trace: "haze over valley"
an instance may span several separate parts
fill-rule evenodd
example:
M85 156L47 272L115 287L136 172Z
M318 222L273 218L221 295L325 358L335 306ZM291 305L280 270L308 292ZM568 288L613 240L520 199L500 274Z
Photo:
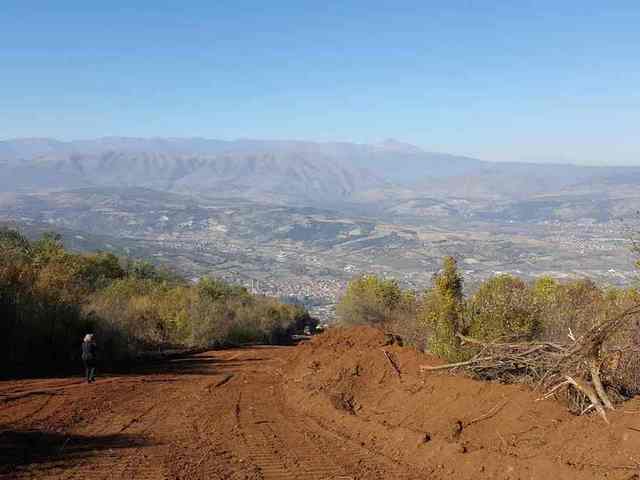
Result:
M81 250L102 249L156 260L192 278L214 275L271 295L287 297L314 307L317 314L327 318L347 281L355 275L370 272L397 279L410 288L421 289L427 287L443 256L451 254L457 257L469 286L496 273L509 272L528 278L549 274L559 278L588 276L602 283L623 284L635 278L630 242L640 207L640 167L582 166L563 164L494 162L430 151L394 140L371 144L246 140L227 141L203 139L111 137L69 142L46 139L19 139L0 142L0 221L34 234L50 229L62 233L68 245Z

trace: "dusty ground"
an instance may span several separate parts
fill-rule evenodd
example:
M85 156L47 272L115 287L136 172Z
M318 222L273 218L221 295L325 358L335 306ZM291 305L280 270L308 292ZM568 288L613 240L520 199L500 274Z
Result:
M605 426L597 417L573 417L554 400L536 401L539 395L523 387L488 384L442 374L419 374L419 364L436 361L407 349L385 344L383 335L367 328L347 332L335 331L299 347L256 347L206 353L152 365L132 375L102 377L95 385L85 385L75 378L0 382L0 478L239 479L405 479L483 478L538 479L565 478L640 479L640 398L628 402L611 415L611 426Z

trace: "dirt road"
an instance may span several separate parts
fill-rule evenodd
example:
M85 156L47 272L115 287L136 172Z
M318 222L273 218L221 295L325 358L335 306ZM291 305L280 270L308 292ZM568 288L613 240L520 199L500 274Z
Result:
M157 365L132 375L103 377L94 385L83 384L77 379L37 380L0 383L0 474L1 478L128 479L286 479L425 478L419 468L399 463L350 440L340 429L327 427L299 411L283 394L283 368L286 364L288 349L281 347L256 347L206 353Z
M255 347L211 352L149 365L134 374L102 377L94 385L85 385L79 378L0 382L0 478L105 479L367 479L481 479L638 480L640 476L640 396L616 407L607 426L598 416L572 416L559 400L540 400L540 394L523 385L501 385L443 373L424 375L419 365L440 360L387 342L381 331L361 327L346 330L336 329L297 347Z

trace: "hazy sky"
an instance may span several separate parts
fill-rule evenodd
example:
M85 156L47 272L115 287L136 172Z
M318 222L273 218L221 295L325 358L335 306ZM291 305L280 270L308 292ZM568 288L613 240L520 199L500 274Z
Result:
M640 163L640 1L451 1L253 1L64 1L3 0L0 15L0 137L47 136L65 139L113 135L142 136L200 136L228 139L241 137L375 142L391 136L429 149L499 160L560 160L587 163Z

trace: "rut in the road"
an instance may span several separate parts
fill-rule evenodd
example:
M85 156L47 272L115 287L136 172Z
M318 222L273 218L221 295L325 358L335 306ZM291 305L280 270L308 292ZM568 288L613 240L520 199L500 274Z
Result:
M4 478L99 479L121 478L152 479L311 479L355 479L418 478L414 473L323 427L288 404L282 392L282 367L287 350L275 348L257 348L201 354L203 369L196 374L181 373L178 362L171 365L170 372L109 378L89 387L72 380L33 382L3 386L0 390L7 406L2 412L3 441L15 443L5 464L13 466L0 471ZM33 429L34 434L29 441L22 441L10 433ZM24 456L34 442L39 446L29 459ZM55 429L58 433L51 438L37 433ZM46 394L29 395L42 389Z
M501 478L629 480L640 468L640 437L638 430L640 399L613 413L610 427L586 417L574 418L553 401L535 402L536 394L523 387L491 384L445 375L424 377L418 367L429 359L417 352L385 345L384 334L371 328L329 332L307 344L293 348L255 347L205 353L186 359L151 365L137 374L110 377L88 387L75 379L64 379L0 383L0 478L5 479L165 479L262 480L307 479L314 480L461 479L468 480ZM508 400L509 407L486 419L483 414ZM397 360L396 368L389 363L387 353ZM481 423L463 421L483 417ZM468 424L463 430L450 428Z
M311 419L298 413L286 403L281 391L269 379L274 377L267 371L250 380L257 382L254 388L243 390L238 399L237 429L245 445L251 461L255 463L266 480L293 479L305 478L311 480L318 480L334 478L355 478L361 476L372 479L381 478L415 478L412 474L402 470L399 466L387 461L383 457L364 448L323 428Z

